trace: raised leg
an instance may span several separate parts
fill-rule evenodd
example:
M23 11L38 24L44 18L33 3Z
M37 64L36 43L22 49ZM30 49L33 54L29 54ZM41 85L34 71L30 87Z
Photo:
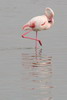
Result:
M33 30L29 30L29 31L24 33L22 36L24 38L26 37L24 36Z
M29 31L24 33L22 36L24 38L25 38L38 41L41 46L42 46L42 45L41 41L37 39L37 31L36 34L36 39L34 38L24 36L33 30L29 30Z

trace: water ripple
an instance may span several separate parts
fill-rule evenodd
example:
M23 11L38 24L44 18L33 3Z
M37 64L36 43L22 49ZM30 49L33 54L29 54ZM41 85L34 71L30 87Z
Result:
M52 56L46 56L42 55L42 49L39 50L38 48L37 50L34 51L36 52L30 53L22 53L22 66L24 70L25 74L24 72L23 78L24 82L22 83L26 83L24 86L24 90L25 88L27 92L28 90L31 94L32 95L35 97L35 99L36 100L36 97L37 99L38 98L37 100L48 100L52 100L52 94L51 96L52 88L53 88L51 78L52 80Z

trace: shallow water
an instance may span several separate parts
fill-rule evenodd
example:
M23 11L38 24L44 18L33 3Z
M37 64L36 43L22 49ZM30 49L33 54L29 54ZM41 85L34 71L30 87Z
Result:
M67 27L67 15L66 11L67 7L67 1L65 0L46 0L48 1L40 0L4 0L0 0L1 1L0 6L0 99L3 100L65 100L63 99L67 98ZM44 12L45 7L49 7L48 6L52 8L54 10L55 14L55 23L53 27L50 30L44 31L39 32L38 36L42 41L43 45L41 48L38 43L39 48L37 49L35 49L35 41L28 40L26 39L22 39L21 35L25 32L23 31L22 30L22 25L26 23L29 19L33 17L33 16L42 15ZM32 32L32 35L30 32L29 36L34 37L35 37L35 32Z

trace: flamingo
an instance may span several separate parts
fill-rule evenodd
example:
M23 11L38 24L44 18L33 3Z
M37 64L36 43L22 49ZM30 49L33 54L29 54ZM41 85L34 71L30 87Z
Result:
M38 31L45 30L49 29L54 23L54 13L52 9L48 7L45 9L45 11L44 15L34 17L24 25L23 25L22 29L24 30L28 30L28 32L24 32L26 33L22 34L22 38L26 38L29 39L37 41L36 42L36 49L37 47L37 42L39 42L39 43L42 47L42 43L41 40L38 39ZM35 31L36 33L36 38L33 38L25 36L26 35L30 32L32 31Z

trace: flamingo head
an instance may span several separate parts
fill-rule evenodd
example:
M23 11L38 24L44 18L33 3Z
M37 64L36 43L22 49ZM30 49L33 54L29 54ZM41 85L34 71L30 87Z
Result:
M52 19L54 17L54 13L52 9L48 7L45 9L45 15L46 15L48 19Z

